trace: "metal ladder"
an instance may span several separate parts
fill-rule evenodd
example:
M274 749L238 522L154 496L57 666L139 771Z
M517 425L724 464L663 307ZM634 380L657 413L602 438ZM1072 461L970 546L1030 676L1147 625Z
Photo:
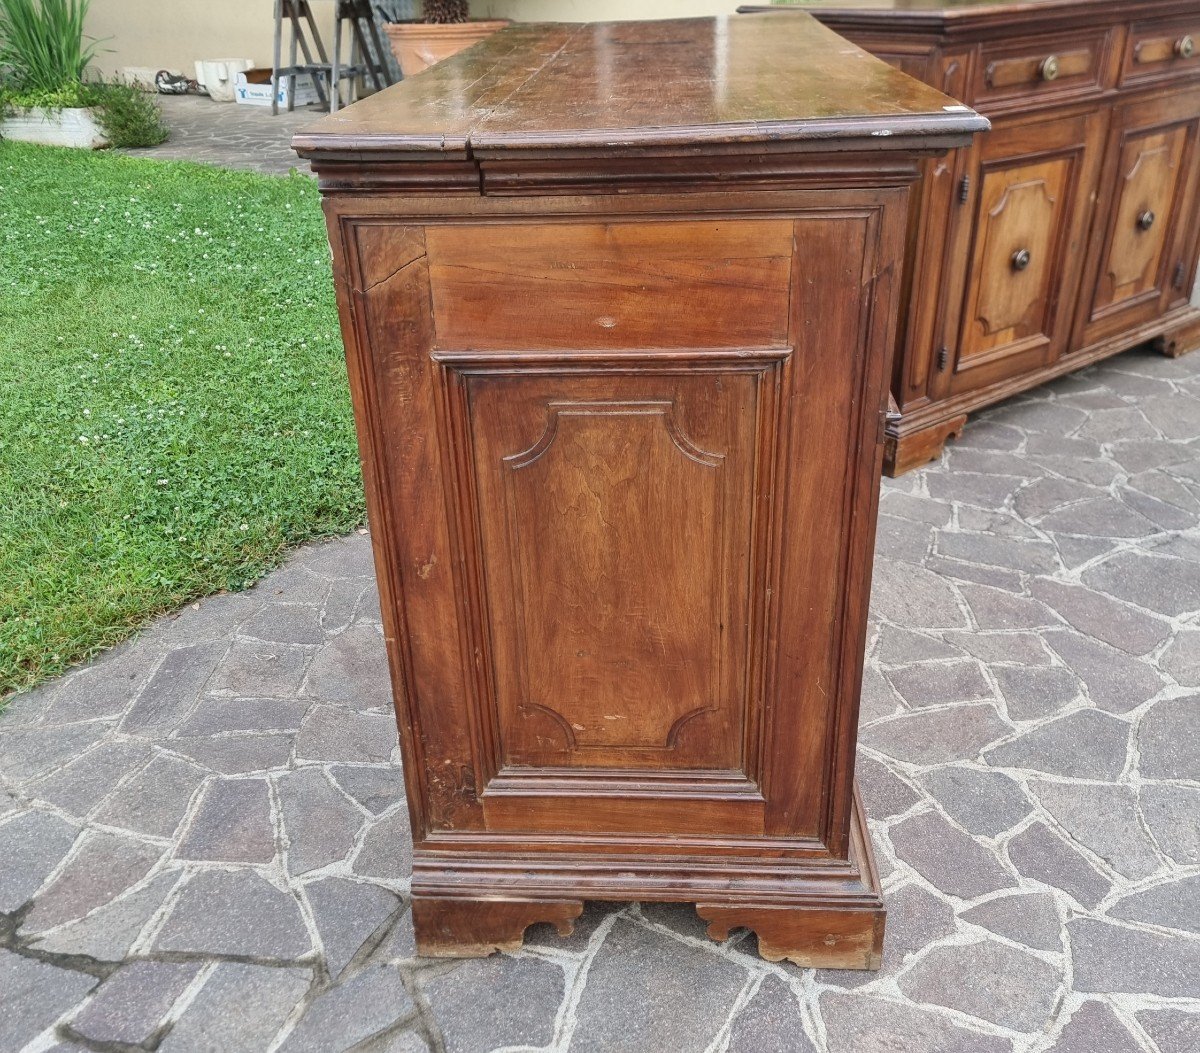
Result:
M286 83L286 110L294 111L295 77L305 74L311 74L319 101L333 113L342 104L341 83L349 80L349 98L353 100L359 78L368 77L376 91L394 82L386 60L386 52L375 23L369 0L334 0L336 5L333 35L332 60L328 55L313 16L310 0L274 0L274 39L272 85L272 114L279 113L278 96L280 82ZM282 65L283 37L285 22L290 29L288 64ZM349 60L343 63L343 40L347 30L350 41Z

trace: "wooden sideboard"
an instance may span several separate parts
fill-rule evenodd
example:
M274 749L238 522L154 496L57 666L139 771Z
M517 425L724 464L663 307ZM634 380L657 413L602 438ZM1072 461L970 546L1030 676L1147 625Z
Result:
M878 966L885 913L852 772L882 443L910 189L923 158L965 145L986 120L850 45L812 19L763 16L602 25L519 25L297 134L293 144L315 167L324 199L364 471L414 839L412 891L417 947L425 955L475 955L520 945L526 926L553 921L566 933L588 899L691 901L720 940L736 925L756 929L764 957L865 969Z
M898 474L938 456L946 439L961 432L968 413L1049 379L1151 339L1172 356L1200 346L1200 289L1197 285L1200 226L1200 2L1187 0L820 0L801 6L855 43L992 118L993 131L967 148L928 164L911 212L904 315L894 368L893 391L901 412L888 429L887 471ZM776 18L795 17L797 12L774 9Z

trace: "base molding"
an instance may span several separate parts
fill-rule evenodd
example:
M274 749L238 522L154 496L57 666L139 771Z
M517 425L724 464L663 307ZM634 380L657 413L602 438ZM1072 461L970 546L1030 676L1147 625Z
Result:
M1176 357L1200 348L1200 308L1186 306L1177 308L1153 321L1085 348L1065 352L1055 361L1041 368L1004 379L990 385L935 401L926 401L891 420L886 428L884 472L888 477L896 477L939 457L947 438L960 436L968 414L988 407L1054 379L1138 346L1149 344L1168 357Z
M772 961L789 960L806 967L865 969L879 968L886 914L865 819L856 791L851 816L849 853L846 860L779 858L766 838L760 854L717 861L710 857L669 857L562 850L539 856L504 857L488 852L417 849L414 856L413 917L418 954L434 957L479 957L519 948L529 925L553 923L561 936L570 934L586 900L694 903L712 938L723 941L735 927L756 932L762 957Z

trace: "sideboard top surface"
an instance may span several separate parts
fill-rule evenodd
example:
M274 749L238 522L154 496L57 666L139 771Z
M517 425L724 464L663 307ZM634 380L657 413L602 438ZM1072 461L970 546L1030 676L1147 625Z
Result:
M412 160L497 155L515 150L594 151L610 156L629 150L732 144L797 143L796 149L896 149L926 142L942 148L988 127L984 118L864 52L808 16L785 19L764 15L655 21L578 24L536 23L513 25L419 75L358 102L300 131L292 143L303 156L359 151L363 157L386 155Z

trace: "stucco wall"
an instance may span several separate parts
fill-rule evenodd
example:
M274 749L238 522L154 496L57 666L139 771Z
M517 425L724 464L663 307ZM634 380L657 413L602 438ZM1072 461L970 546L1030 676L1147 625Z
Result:
M272 0L92 0L87 25L88 35L105 39L98 63L107 74L126 66L180 69L191 75L195 59L251 58L259 65L270 65L272 46ZM474 0L472 10L476 17L505 17L521 20L569 21L684 17L733 12L740 0ZM330 40L333 0L312 0L312 8L326 42Z

